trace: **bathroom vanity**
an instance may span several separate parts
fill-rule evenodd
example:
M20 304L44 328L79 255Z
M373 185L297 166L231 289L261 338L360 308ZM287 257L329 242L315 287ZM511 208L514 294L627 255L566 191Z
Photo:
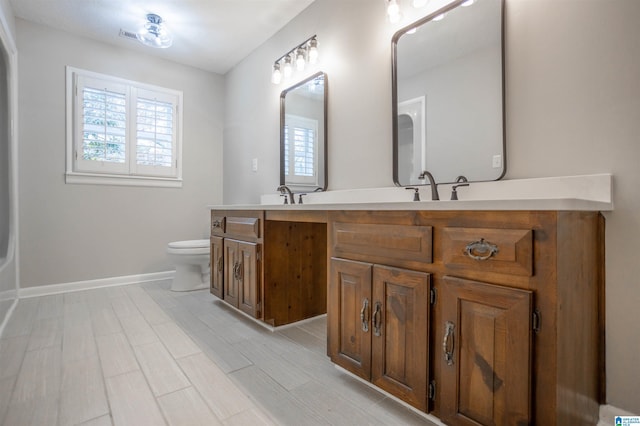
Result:
M437 202L353 203L282 205L212 207L212 293L259 320L275 327L327 312L328 333L327 352L335 364L426 413L433 414L449 425L596 424L600 402L604 402L604 219L598 210L607 210L605 203L565 198L536 201L541 208L532 210L524 200Z

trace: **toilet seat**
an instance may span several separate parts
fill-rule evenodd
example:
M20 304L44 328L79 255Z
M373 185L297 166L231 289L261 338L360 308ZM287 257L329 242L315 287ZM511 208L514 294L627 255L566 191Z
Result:
M184 241L180 241L170 242L167 247L167 252L171 254L184 255L191 255L208 254L210 249L210 244L209 240L188 240Z

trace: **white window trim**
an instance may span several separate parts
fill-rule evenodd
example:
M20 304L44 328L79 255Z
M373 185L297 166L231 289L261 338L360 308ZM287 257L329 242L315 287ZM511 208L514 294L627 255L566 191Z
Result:
M182 188L182 158L183 96L182 91L174 90L128 80L73 67L67 65L66 70L66 159L65 182L69 184L93 184L127 186L140 186ZM116 84L125 84L133 89L148 90L156 92L164 92L177 98L177 120L176 139L177 143L176 152L176 176L172 177L132 174L122 174L79 171L74 168L75 143L74 136L75 132L74 123L75 118L74 104L75 76L78 75L110 81Z

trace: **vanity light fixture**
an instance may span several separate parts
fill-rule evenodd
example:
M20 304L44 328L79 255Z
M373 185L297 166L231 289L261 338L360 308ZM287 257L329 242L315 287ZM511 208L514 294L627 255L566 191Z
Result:
M286 79L290 77L293 73L293 64L295 60L296 70L303 71L305 68L307 63L313 64L317 63L319 53L318 52L318 45L317 36L314 35L295 47L279 58L274 63L272 73L272 83L279 84L282 80L282 76Z
M136 38L144 45L156 48L169 48L172 44L172 38L170 34L163 23L163 19L157 14L150 13L146 15L147 20L140 29L136 32Z

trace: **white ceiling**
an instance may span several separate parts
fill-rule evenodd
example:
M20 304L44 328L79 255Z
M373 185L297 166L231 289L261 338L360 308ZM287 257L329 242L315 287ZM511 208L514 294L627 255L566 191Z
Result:
M315 0L10 0L16 17L66 31L73 34L136 50L220 74L224 74L256 48L273 35ZM121 29L134 33L146 19L146 13L154 13L161 16L174 37L173 45L167 49L157 49L144 46L137 41L118 36Z

